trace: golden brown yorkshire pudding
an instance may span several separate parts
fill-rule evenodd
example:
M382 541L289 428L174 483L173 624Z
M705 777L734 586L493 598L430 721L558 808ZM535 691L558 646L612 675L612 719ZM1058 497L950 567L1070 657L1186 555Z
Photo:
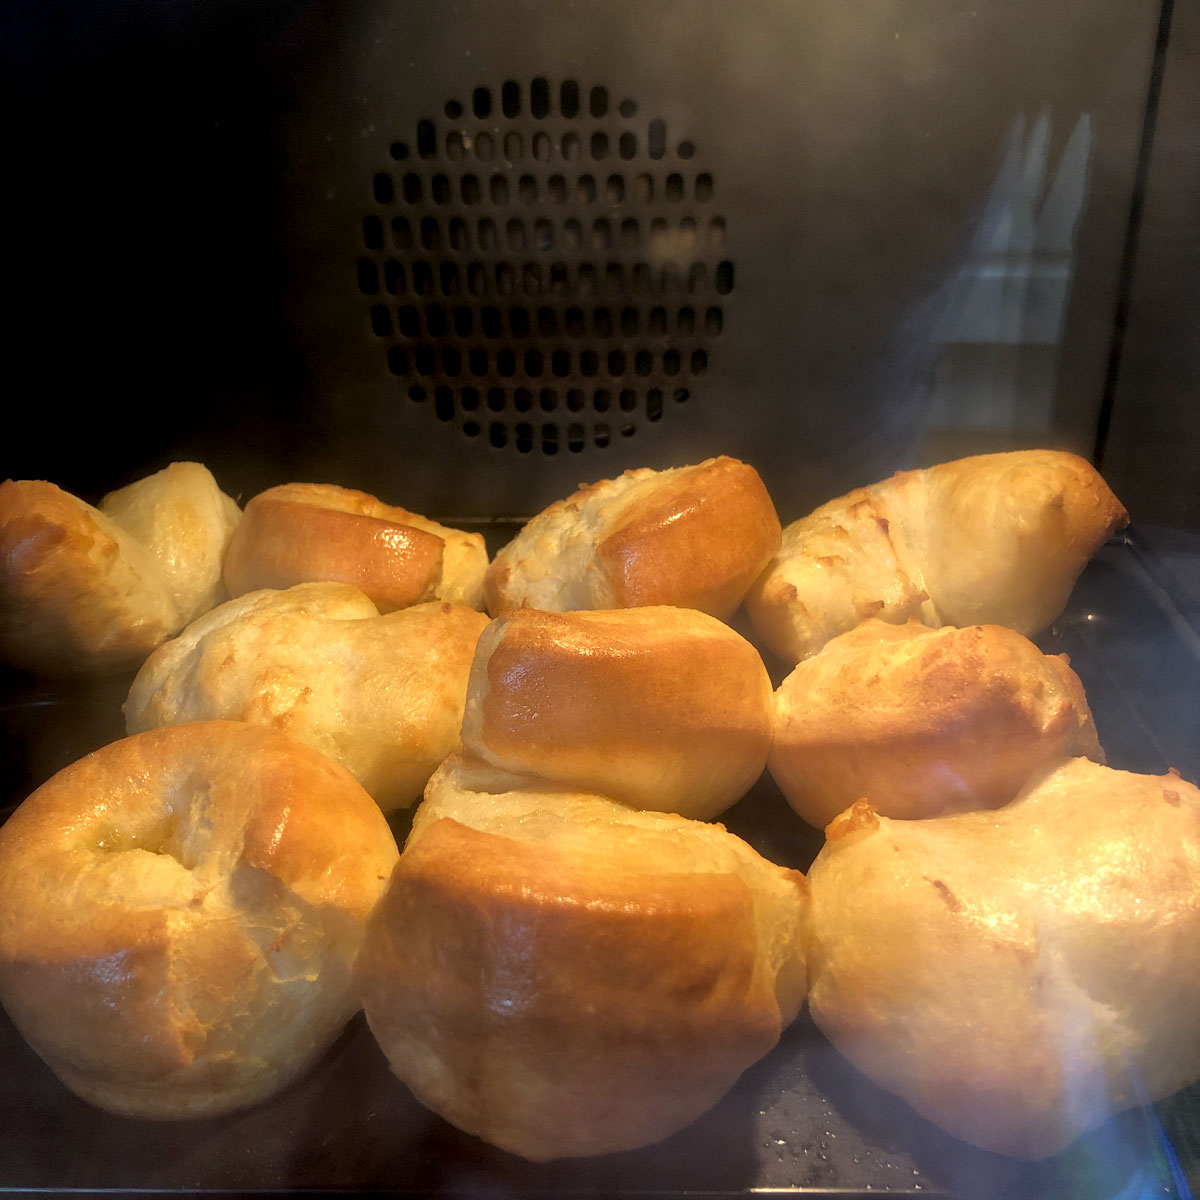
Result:
M1032 636L1061 613L1083 567L1110 533L1127 523L1128 514L1092 466L1076 455L1057 451L1033 450L974 456L915 471L903 472L827 503L784 529L781 548L746 596L746 609L759 636L774 653L793 663L815 654L827 641L872 616L898 623L915 616L928 625L999 624Z
M373 602L350 584L312 582L281 591L257 591L227 602L193 623L151 655L136 676L124 707L128 733L198 720L231 719L269 726L315 748L349 769L386 813L409 804L419 795L438 764L458 746L467 684L476 642L489 619L470 607L438 602L422 604L380 615Z
M220 573L226 548L241 515L236 503L219 489L209 470L197 463L177 463L105 497L97 509L46 481L6 481L0 484L0 658L23 669L57 675L78 675L122 668L137 663L158 644L225 597Z
M1037 769L1077 755L1104 761L1082 685L1064 656L1046 656L1022 635L1000 626L928 629L914 620L900 626L873 619L829 641L819 653L797 665L775 693L772 746L767 767L794 811L819 829L858 799L866 798L880 815L899 818L929 817L952 811L995 807L1010 801Z
M695 465L659 471L646 468L628 471L618 478L581 486L575 494L554 504L532 519L496 556L487 573L485 586L488 611L495 615L508 608L525 607L554 611L669 605L699 609L723 620L734 614L747 589L779 547L780 528L775 509L756 470L734 458L720 457Z
M860 802L836 819L810 872L809 1003L813 1020L854 1066L948 1132L985 1149L1023 1158L1049 1157L1121 1109L1162 1098L1200 1077L1200 1011L1195 994L1200 972L1200 791L1173 773L1158 777L1122 773L1078 757L1037 778L1004 808L915 821L891 821Z
M710 819L740 799L762 774L771 741L771 682L756 648L722 622L694 609L655 607L560 613L512 609L494 621L479 639L469 684L461 737L477 788L506 791L514 774L565 788L605 794L634 807L675 812L694 819Z
M482 535L451 529L403 508L387 505L367 493L328 484L290 483L267 489L247 503L244 519L225 559L225 583L232 597L260 589L285 589L302 582L333 581L353 584L370 597L382 613L435 599L482 609L482 583L488 557Z
M769 863L720 827L627 808L599 796L534 790L496 794L473 793L462 785L453 757L434 776L385 895L373 915L356 971L369 1024L397 1075L423 1103L465 1131L533 1160L606 1153L653 1143L699 1117L723 1095L743 1071L769 1050L802 1004L806 976L799 937L806 896L803 875Z
M256 1103L286 1086L327 1049L359 1004L351 973L368 915L397 858L396 844L378 807L348 773L316 752L268 729L232 722L210 722L158 729L113 743L62 770L27 799L0 830L0 1000L21 1033L67 1087L100 1109L148 1119L211 1116Z

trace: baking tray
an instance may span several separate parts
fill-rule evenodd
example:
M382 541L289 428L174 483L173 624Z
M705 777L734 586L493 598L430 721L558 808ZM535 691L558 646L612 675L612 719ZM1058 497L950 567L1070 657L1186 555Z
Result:
M308 1076L271 1102L221 1119L161 1124L115 1118L95 1111L63 1089L0 1012L0 1190L33 1193L383 1194L458 1197L863 1196L886 1192L907 1196L1127 1198L1192 1196L1200 1187L1200 1084L1162 1102L1126 1112L1052 1159L1030 1165L974 1149L940 1131L853 1069L802 1013L772 1053L750 1069L720 1103L687 1129L649 1148L596 1158L533 1165L460 1133L421 1107L391 1073L360 1016ZM1173 765L1194 782L1200 771L1200 536L1145 528L1109 541L1086 569L1063 616L1038 640L1045 651L1066 651L1084 683L1111 766L1158 773ZM0 784L8 811L54 770L123 733L119 711L129 677L65 686L7 673L0 678ZM766 776L723 821L773 861L807 868L822 839L793 816ZM486 529L493 550L512 530L497 524ZM770 662L777 682L785 668Z

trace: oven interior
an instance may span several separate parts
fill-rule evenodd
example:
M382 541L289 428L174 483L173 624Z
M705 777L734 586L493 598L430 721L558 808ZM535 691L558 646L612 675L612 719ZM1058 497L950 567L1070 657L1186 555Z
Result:
M1194 125L1200 19L1166 0L947 5L877 0L862 5L598 0L561 3L413 0L124 3L11 5L5 46L15 300L9 362L17 420L5 441L4 477L49 479L88 500L181 458L200 461L242 502L269 485L299 478L341 483L486 534L493 551L531 514L582 482L729 453L758 467L785 523L831 497L899 469L990 450L1053 445L1092 458L1133 513L1133 525L1098 554L1042 648L1067 651L1087 690L1111 766L1200 777L1200 408L1194 401L1199 197ZM61 1090L4 1019L0 1188L31 1190L383 1191L404 1194L742 1194L1191 1195L1200 1182L1197 1088L1123 1116L1047 1164L1021 1165L957 1144L846 1067L804 1017L706 1118L659 1146L597 1160L532 1167L455 1133L396 1087L360 1021L312 1076L274 1103L238 1116L182 1128L136 1125L96 1114ZM126 677L69 687L8 672L2 677L4 796L9 810L58 767L118 735ZM820 836L778 822L779 795L765 777L727 823L769 857L805 867Z

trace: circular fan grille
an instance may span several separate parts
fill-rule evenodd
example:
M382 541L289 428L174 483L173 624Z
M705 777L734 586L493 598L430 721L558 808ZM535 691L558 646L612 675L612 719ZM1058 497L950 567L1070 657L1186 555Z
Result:
M724 324L724 299L734 286L734 265L725 255L726 221L716 208L713 174L693 167L697 148L688 140L673 142L664 119L638 120L638 104L626 98L610 108L609 89L536 78L526 87L515 81L475 88L467 105L450 98L438 120L420 119L371 180L373 206L364 218L356 281L390 375L408 402L424 406L440 421L457 423L464 436L498 448L550 454L606 445L663 419L693 398Z

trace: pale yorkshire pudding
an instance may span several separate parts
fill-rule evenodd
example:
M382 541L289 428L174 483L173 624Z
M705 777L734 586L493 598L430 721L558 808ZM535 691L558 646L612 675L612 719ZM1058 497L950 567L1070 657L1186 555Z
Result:
M226 597L220 576L226 547L241 517L237 504L218 487L210 472L198 463L177 463L104 497L97 509L45 480L0 482L0 658L16 667L56 675L78 675L131 666L190 621Z
M1044 449L973 456L894 476L831 501L784 528L780 550L746 595L746 610L763 644L792 664L816 653L827 641L872 616L898 623L915 616L928 625L999 624L1029 636L1042 630L1061 613L1084 565L1111 533L1127 523L1128 514L1092 466L1076 455Z
M244 519L226 557L224 579L231 596L261 589L285 589L302 582L333 581L353 584L370 597L382 613L435 599L482 609L482 580L487 564L487 553L482 535L452 529L403 508L387 505L368 493L328 484L290 483L268 489L248 501Z
M862 1072L954 1136L989 1150L1026 1159L1051 1156L1122 1109L1159 1100L1200 1077L1200 870L1200 790L1175 775L1132 775L1077 758L1039 776L1004 808L914 821L891 821L860 802L835 820L809 874L811 893L808 945L810 1013L833 1044Z
M720 827L625 807L603 797L544 789L480 795L463 786L453 757L433 777L400 861L371 920L356 971L369 1024L395 1072L420 1101L460 1128L511 1152L536 1160L607 1153L653 1143L697 1118L723 1095L745 1069L772 1048L803 1002L805 971L800 944L806 893L803 875L771 864Z
M773 740L767 767L793 810L819 829L858 799L866 798L878 814L899 818L917 818L1008 803L1037 769L1077 755L1104 762L1083 687L1064 656L1047 656L1023 636L1001 626L930 629L913 620L901 626L873 619L829 641L819 653L797 665L774 694Z
M635 807L675 812L696 819L710 819L740 799L758 779L765 765L771 737L771 683L755 647L722 622L697 610L657 606L618 610L553 613L528 609L510 611L493 621L480 638L469 682L461 737L476 788L508 790L514 774L574 790L598 792Z
M367 918L398 856L395 841L377 805L347 772L311 749L270 730L234 722L208 722L156 730L113 743L62 770L27 799L0 829L0 1000L20 1032L64 1084L87 1102L116 1114L158 1119L212 1116L255 1103L281 1090L327 1049L359 1005L351 974Z
M495 557L485 576L487 610L495 615L508 608L527 607L553 611L669 605L699 609L723 620L731 616L780 543L780 525L773 504L756 470L736 459L721 456L696 465L657 471L647 468L628 471L618 478L585 485L536 516Z
M489 619L470 607L438 602L421 604L382 615L364 594L348 583L309 583L281 591L251 592L214 609L150 655L137 674L124 707L127 732L198 720L231 719L269 726L320 751L349 769L386 813L412 803L438 764L458 746L468 678L476 641Z

